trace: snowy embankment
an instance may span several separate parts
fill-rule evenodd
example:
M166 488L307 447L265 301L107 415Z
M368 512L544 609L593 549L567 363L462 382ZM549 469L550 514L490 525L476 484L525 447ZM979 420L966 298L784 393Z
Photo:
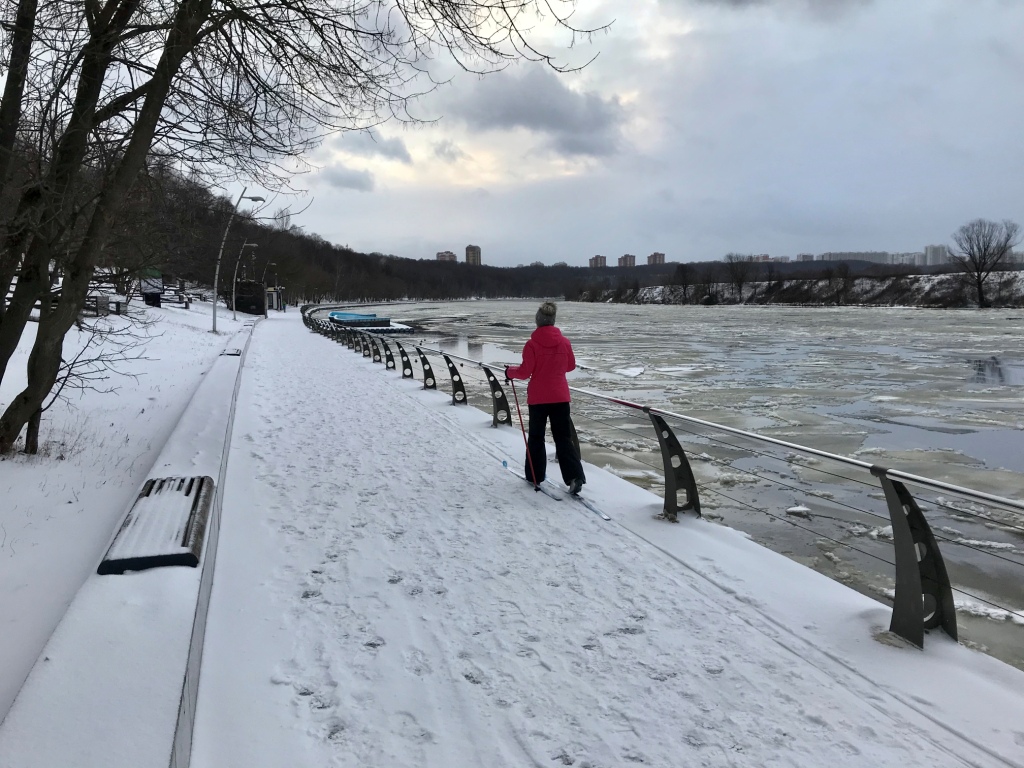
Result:
M119 523L201 379L243 319L235 322L221 310L219 335L210 334L211 305L194 303L190 310L135 307L131 310L146 326L130 325L127 318L112 315L98 322L145 337L142 358L118 363L121 374L95 384L99 389L118 388L110 394L91 389L71 393L69 403L59 402L45 414L41 435L41 456L33 457L17 454L0 458L0 572L0 719L6 714L34 662L81 585L95 569ZM0 407L24 386L23 372L35 327L31 323L0 390ZM65 358L69 358L86 337L73 331L65 345Z
M229 464L216 578L209 617L192 764L197 767L306 765L471 766L574 765L845 766L1024 765L1024 673L932 632L923 651L904 646L886 633L890 609L756 544L732 529L690 518L675 526L653 519L661 499L591 465L584 493L612 517L610 524L574 501L548 499L501 467L502 459L517 466L524 451L518 427L492 429L490 415L468 408L309 332L291 312L258 325L242 382Z
M620 291L609 289L593 300L634 304L742 303L819 306L849 305L948 308L977 306L976 296L969 281L959 274L941 274L886 277L872 277L817 279L780 279L770 282L753 281L744 284L740 302L734 286L726 283L699 286L660 285ZM997 307L1018 307L1024 305L1024 271L993 273L988 281L986 291L987 300ZM712 302L705 297L712 292L717 298Z

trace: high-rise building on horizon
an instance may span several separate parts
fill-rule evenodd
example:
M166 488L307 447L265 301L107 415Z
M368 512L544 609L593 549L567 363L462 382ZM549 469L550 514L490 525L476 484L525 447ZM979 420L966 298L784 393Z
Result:
M932 266L948 263L949 257L947 248L943 245L927 245L924 249L924 258L923 265Z
M455 253L451 251L441 251L436 253L436 261L448 261L453 262L457 261L457 257Z
M618 267L635 267L635 255L631 254L625 254L618 259Z
M665 263L665 254L660 252L655 252L647 257L647 265L657 265Z
M474 245L467 245L465 251L465 260L467 264L477 265L481 265L481 250L480 246Z
M601 255L596 255L589 259L589 266L592 268L607 267L607 262L606 257Z

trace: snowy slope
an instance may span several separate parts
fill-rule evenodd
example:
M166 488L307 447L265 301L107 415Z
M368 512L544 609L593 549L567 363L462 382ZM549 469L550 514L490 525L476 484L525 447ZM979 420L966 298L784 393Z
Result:
M489 414L463 407L304 329L296 312L259 324L246 366L235 425L201 687L193 765L199 767L304 765L369 766L682 766L1024 765L1024 674L933 632L923 652L903 646L886 633L888 608L750 542L734 530L691 518L676 526L653 520L661 499L590 465L585 493L614 519L608 524L574 501L552 501L503 469L499 461L520 462L523 442L518 429L491 429Z

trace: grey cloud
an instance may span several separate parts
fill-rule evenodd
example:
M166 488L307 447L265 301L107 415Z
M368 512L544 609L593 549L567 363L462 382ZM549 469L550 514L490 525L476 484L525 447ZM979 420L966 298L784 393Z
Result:
M625 118L625 111L615 96L606 98L593 91L582 93L571 90L557 74L538 66L529 66L520 74L509 72L484 78L471 87L462 91L457 100L451 102L450 116L463 121L471 128L481 130L496 130L522 128L544 135L549 146L557 152L573 155L611 155L619 149L621 126Z
M413 164L412 158L403 140L397 137L387 138L381 137L379 133L373 130L368 130L343 134L336 142L336 147L348 153L363 156L380 156L407 164Z
M686 0L687 4L693 4L725 7L737 9L744 9L752 7L774 6L805 10L812 16L824 19L835 19L851 8L862 7L870 4L873 0ZM669 0L668 5L674 4Z
M333 187L340 189L351 189L363 192L368 192L374 190L375 182L373 175L369 171L352 169L341 166L334 166L325 170L322 174L325 180Z
M434 155L438 158L449 163L454 163L468 156L459 146L449 139L445 139L434 143Z
M740 8L763 5L797 5L806 7L810 9L827 7L840 8L852 5L864 5L869 3L873 0L688 0L688 2L706 5L716 5ZM668 4L672 4L671 0Z

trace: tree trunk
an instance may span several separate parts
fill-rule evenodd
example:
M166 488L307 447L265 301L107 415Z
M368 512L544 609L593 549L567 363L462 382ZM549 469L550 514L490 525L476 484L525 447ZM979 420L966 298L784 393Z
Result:
M36 341L30 354L27 368L28 382L24 390L14 398L0 419L0 453L9 452L21 431L35 413L41 409L44 400L56 381L60 366L64 334L66 329L62 330L52 317L40 320Z
M21 117L24 88L31 54L31 47L34 33L38 0L20 0L10 43L10 55L3 97L0 103L0 197L3 197L4 189L8 175Z
M9 305L0 320L0 383L4 380L8 364L19 342L36 301L49 287L49 281L45 268L46 260L30 262L27 254L19 276L19 280Z
M24 453L32 455L38 454L39 448L39 434L43 409L39 408L33 413L28 422L26 430L25 445Z

